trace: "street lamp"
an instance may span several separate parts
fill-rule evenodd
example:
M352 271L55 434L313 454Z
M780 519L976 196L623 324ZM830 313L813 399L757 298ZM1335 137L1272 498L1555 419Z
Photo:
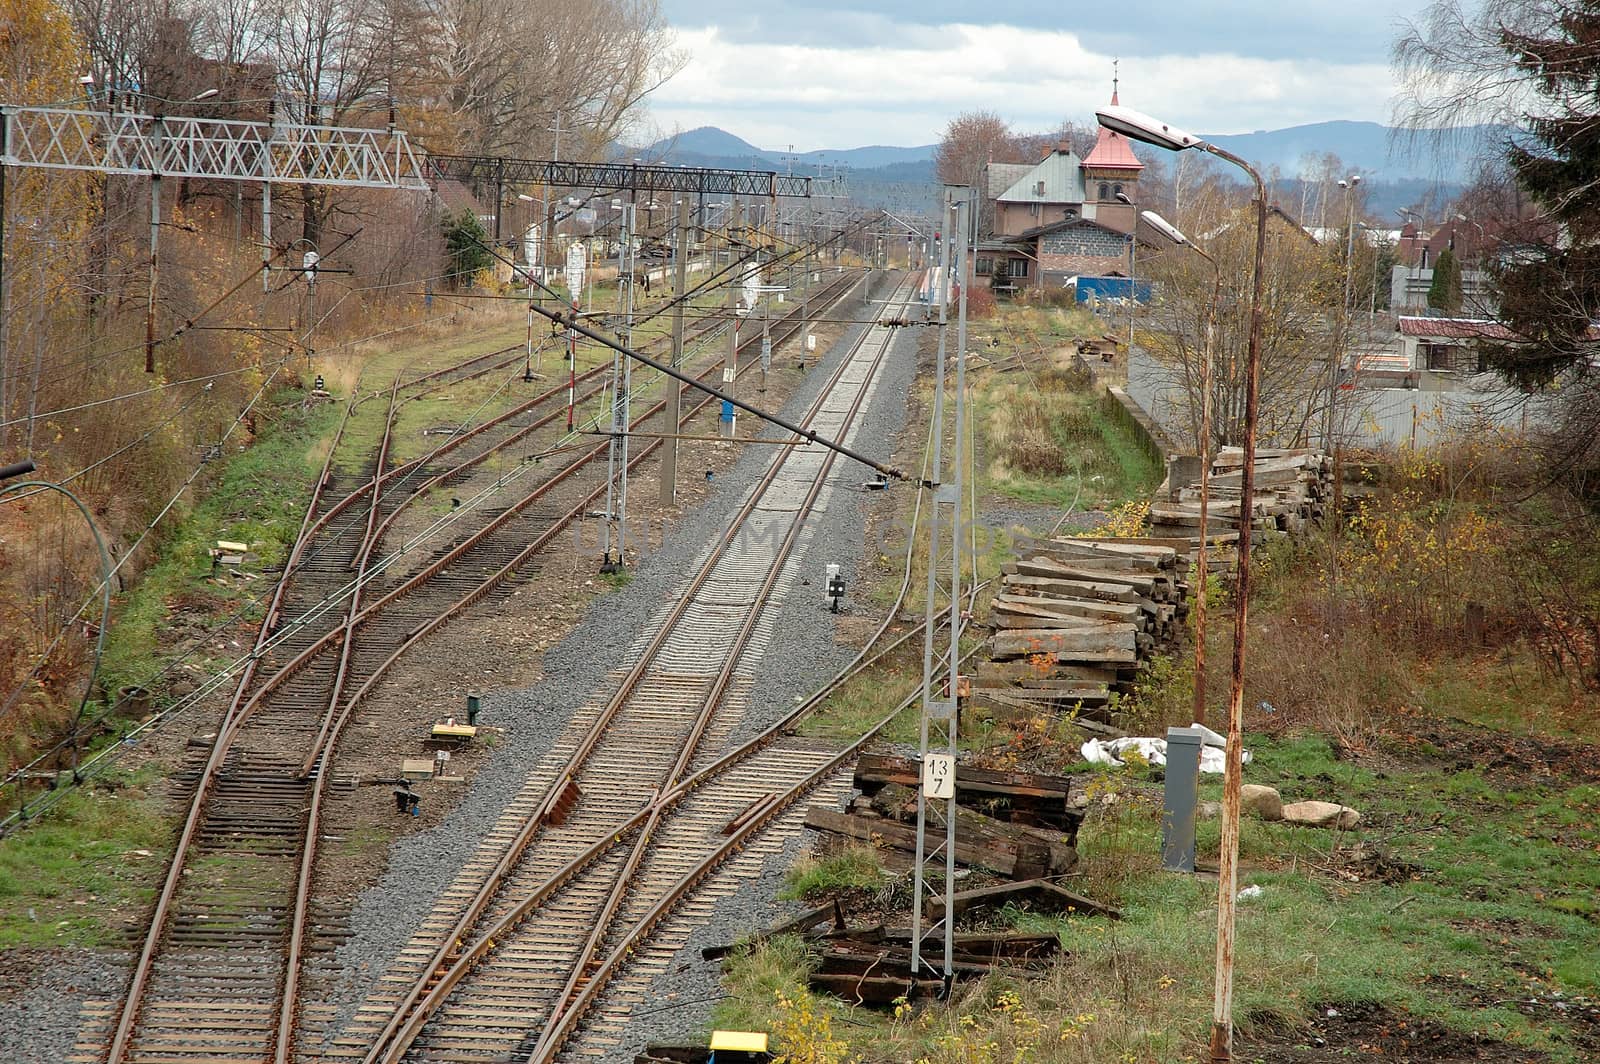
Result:
M1240 157L1216 145L1133 109L1112 105L1096 110L1098 124L1131 139L1176 151L1196 148L1236 165L1249 175L1256 190L1257 226L1246 372L1245 429L1243 444L1233 656L1229 700L1218 895L1218 934L1213 1025L1209 1049L1212 1061L1231 1061L1233 962L1242 764L1242 708L1249 591L1252 518L1266 235L1268 211L1264 184L1258 172Z
M1348 339L1352 314L1351 307L1351 293L1353 276L1355 223L1354 217L1355 191L1362 179L1360 174L1352 174L1346 179L1338 179L1337 186L1345 191L1347 203L1347 242L1341 326L1336 335L1335 349L1332 353L1328 371L1329 376L1325 416L1324 445L1332 454L1337 452L1335 434L1338 428L1337 405L1340 367L1349 344Z
M1195 605L1196 617L1193 721L1204 725L1206 716L1205 662L1206 638L1206 606L1208 575L1208 529L1209 483L1211 464L1212 398L1215 337L1221 278L1220 265L1214 257L1188 239L1183 233L1157 213L1149 210L1142 212L1143 221L1178 245L1187 247L1203 258L1212 268L1214 280L1207 316L1201 372L1201 416L1198 441L1201 461L1199 515Z

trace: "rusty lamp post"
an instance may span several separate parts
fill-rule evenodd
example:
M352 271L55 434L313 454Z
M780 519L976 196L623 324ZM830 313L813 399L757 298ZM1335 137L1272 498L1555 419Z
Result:
M1213 1024L1210 1040L1211 1061L1231 1061L1234 940L1242 760L1242 712L1253 512L1253 468L1255 456L1267 214L1266 192L1260 174L1241 157L1143 113L1114 104L1096 111L1099 125L1133 139L1174 151L1194 149L1212 154L1245 170L1256 188L1257 226L1246 372L1246 396L1233 655L1229 698L1218 896L1218 931Z
M1204 724L1206 720L1205 663L1207 620L1209 478L1211 469L1212 393L1215 356L1215 341L1221 278L1220 265L1213 256L1192 242L1179 230L1156 212L1145 210L1141 216L1146 223L1176 244L1187 247L1203 258L1213 270L1214 282L1208 307L1200 379L1201 409L1198 439L1201 468L1200 475L1199 544L1196 557L1195 635L1194 722Z

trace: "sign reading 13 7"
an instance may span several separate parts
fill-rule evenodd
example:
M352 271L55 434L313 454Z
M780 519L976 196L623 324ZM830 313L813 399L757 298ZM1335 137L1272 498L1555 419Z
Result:
M925 798L947 800L954 797L955 789L955 761L952 755L928 753L923 763L922 780L923 793Z

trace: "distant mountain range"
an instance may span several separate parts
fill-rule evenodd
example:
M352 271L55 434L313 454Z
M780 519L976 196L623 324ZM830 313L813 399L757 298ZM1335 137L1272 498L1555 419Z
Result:
M1497 139L1501 131L1492 127L1469 128L1446 144L1413 137L1375 122L1331 121L1267 131L1206 137L1266 170L1277 169L1281 188L1294 185L1308 156L1337 155L1346 169L1369 176L1369 208L1384 214L1413 203L1431 187L1450 197L1472 179L1476 164L1473 150L1453 146L1479 144ZM718 127L704 126L632 151L637 156L683 165L815 173L820 167L848 167L851 197L862 205L921 212L931 207L938 193L933 168L934 144L906 147L876 145L795 153L760 148Z
M853 169L873 169L900 164L931 164L936 145L901 147L874 145L845 150L821 150L793 153L783 150L761 149L720 128L708 126L698 128L658 141L641 150L641 157L662 158L685 165L727 165L735 159L750 164L759 159L761 165L750 168L783 170L794 168L812 172L819 166L844 166Z

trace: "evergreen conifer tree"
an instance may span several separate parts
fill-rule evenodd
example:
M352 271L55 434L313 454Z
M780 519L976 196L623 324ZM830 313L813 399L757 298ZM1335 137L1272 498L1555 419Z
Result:
M1434 268L1428 294L1428 307L1444 312L1448 315L1455 315L1461 309L1462 295L1462 284L1459 264L1452 250L1447 248L1440 253Z
M1527 117L1528 132L1509 147L1509 163L1519 184L1542 209L1550 227L1541 245L1500 269L1495 282L1503 319L1525 343L1504 346L1492 353L1491 361L1511 380L1528 385L1548 382L1567 369L1586 369L1600 350L1590 329L1600 314L1600 4L1563 4L1558 17L1536 37L1502 27L1499 42L1545 105L1543 113Z

